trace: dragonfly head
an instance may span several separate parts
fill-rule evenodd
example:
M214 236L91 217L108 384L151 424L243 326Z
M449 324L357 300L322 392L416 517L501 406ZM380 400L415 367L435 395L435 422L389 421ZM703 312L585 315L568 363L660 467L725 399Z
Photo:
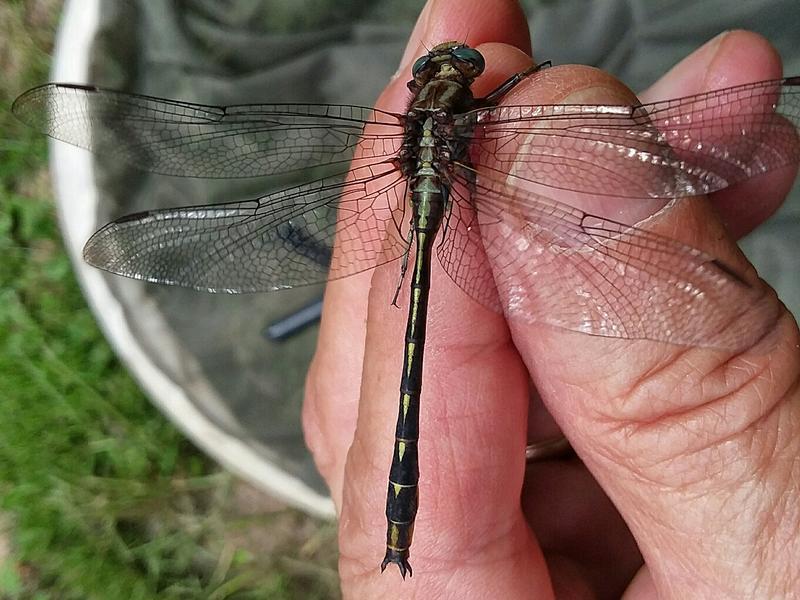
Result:
M460 42L451 41L436 45L425 55L416 60L412 67L412 74L415 80L410 83L409 88L413 84L419 89L432 79L460 79L467 85L471 84L474 79L482 73L485 67L485 61L480 52Z

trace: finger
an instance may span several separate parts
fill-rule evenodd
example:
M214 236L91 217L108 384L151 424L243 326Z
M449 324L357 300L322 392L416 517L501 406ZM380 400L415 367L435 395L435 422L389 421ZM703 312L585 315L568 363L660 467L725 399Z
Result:
M524 514L546 556L548 569L556 598L591 596L617 597L641 563L641 556L619 514L578 460L535 462L527 466L523 496ZM562 432L539 398L537 390L531 389L526 439L532 444L555 439ZM503 66L491 86L480 90L480 96L499 85L509 73L517 72L532 64L531 60L502 45L485 44L480 48L490 66ZM581 71L568 69L562 73L571 86L582 77L590 88L595 82L592 76L585 78ZM613 97L618 102L632 101L633 97L629 90L621 87ZM525 104L524 96L512 91L504 100L504 104ZM558 77L550 82L557 88L561 85ZM603 540L602 550L596 543L597 538ZM487 77L491 78L494 72L487 68ZM600 73L591 69L592 74Z
M585 596L618 597L641 564L641 556L627 528L616 510L579 461L546 461L529 464L523 501L526 515L546 554L556 597L580 597ZM532 105L560 103L567 94L571 103L598 103L627 105L636 102L635 96L624 86L599 70L584 67L564 66L541 71L515 89L503 101L503 105ZM643 218L662 207L664 200L649 201L625 199L614 201L621 206L615 208L603 207L617 215L624 208L633 208L631 220ZM532 439L549 431L545 414L534 405ZM502 280L505 263L494 274ZM540 357L543 362L549 360L546 349ZM521 247L510 251L524 257Z
M438 2L434 1L428 2L419 16L404 53L397 75L404 83L410 78L408 69L414 61L436 44L452 40L465 41L474 48L483 43L499 42L516 47L528 58L531 54L531 44L528 28L519 26L525 17L518 3L511 1L494 1L489 4L472 1L457 3L452 0Z
M368 291L371 285L372 274L367 272L329 283L326 289L317 350L308 371L302 419L306 442L313 454L317 467L328 485L338 513L340 509L345 460L354 435L364 353ZM521 50L506 62L504 57L496 70L482 77L481 89L488 90L499 83L500 72L511 73L529 65L530 38L526 27L505 25L509 23L520 23L525 18L517 2L503 0L489 6L476 2L431 2L424 8L413 31L395 78L376 104L377 108L403 114L409 101L406 83L410 77L410 64L430 47L443 41L468 38L474 47L486 40L501 39Z
M782 72L780 56L767 40L755 33L744 31L728 31L717 36L678 64L656 83L639 96L644 103L680 97L751 82L781 78ZM797 166L793 165L723 190L712 195L710 199L724 224L733 237L737 239L747 234L774 213L784 200L796 177Z
M528 378L509 340L503 319L479 306L454 285L434 259L424 368L420 433L420 502L411 554L415 577L402 583L408 595L445 593L468 598L489 589L513 598L528 595L531 590L542 590L543 598L550 592L545 564L528 530L518 503L523 474ZM401 311L389 306L398 280L398 266L377 269L370 288L362 388L355 435L346 465L340 533L340 572L346 595L362 598L385 596L388 586L398 585L400 576L392 566L381 576L377 567L384 550L386 476L392 453L394 423L397 415L408 292L405 286L400 297ZM464 10L469 15L469 2L440 2L428 7L420 22L432 24L438 40L425 33L413 37L428 46L446 39L462 39L471 45L492 35L518 41L526 25L514 3L495 2L480 21L470 23L469 29L443 27L441 23ZM525 59L515 70L528 66L530 59ZM487 81L476 86L479 94ZM507 24L509 14L517 20ZM502 399L502 407L492 400ZM519 58L520 52L508 51Z
M741 597L750 593L736 586L759 580L759 569L768 571L771 584L790 566L785 562L776 568L753 559L753 541L771 547L772 541L760 535L759 515L775 515L773 499L796 468L788 457L796 456L800 421L797 414L798 342L797 326L767 291L743 318L759 330L728 351L680 347L662 343L594 337L545 326L510 321L513 338L548 408L630 526L648 564L649 574L659 592L668 597ZM708 204L698 197L673 204L638 226L700 248L741 274L747 270L746 261L727 235ZM577 68L553 69L516 90L512 103L539 104L566 102L614 103L625 99L626 89L597 71ZM633 303L645 320L650 316L670 318L677 329L681 310L648 303L647 291L637 287L637 262L629 262L605 273L622 312ZM642 204L608 199L615 215L626 223L641 219ZM541 272L539 294L545 295L563 272ZM551 189L550 196L563 202L579 202L580 198ZM786 510L776 517L783 525L792 515ZM648 263L638 268L641 275L659 264Z

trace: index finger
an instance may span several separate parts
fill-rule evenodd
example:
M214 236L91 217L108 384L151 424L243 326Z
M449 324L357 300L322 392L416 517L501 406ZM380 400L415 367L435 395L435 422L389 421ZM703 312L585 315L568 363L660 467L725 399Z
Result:
M486 589L486 581L505 587L512 596L524 589L550 589L544 565L518 506L522 480L528 394L527 376L512 346L503 319L471 301L434 262L420 436L421 498L413 549L422 570L432 572L439 582L450 581L458 569L459 588ZM388 572L379 580L377 567L383 552L385 523L383 511L403 353L404 312L389 305L399 278L397 263L378 268L371 280L367 274L331 284L326 295L326 314L313 377L316 388L314 404L331 407L330 397L319 392L335 387L323 382L323 375L335 376L337 394L347 388L347 397L337 406L352 416L358 387L355 375L361 375L360 400L357 423L347 423L355 431L345 467L331 467L333 487L340 472L344 478L341 486L340 569L345 589L358 589L358 598L383 590L398 574ZM498 2L479 19L468 18L472 5L463 2L448 10L442 3L428 6L412 39L429 46L450 39L462 39L472 46L486 39L508 40L520 47L528 29L516 3ZM507 46L496 52L492 64L500 66L476 83L475 92L482 95L512 73L528 67L531 61L524 53ZM377 107L395 111L409 100L403 81L393 81ZM408 277L400 298L403 309L408 305ZM341 348L356 349L365 338L365 353L349 354ZM475 515L470 506L478 501L488 509ZM365 330L363 319L366 294L370 296ZM415 579L404 584L410 592L420 578L419 569ZM345 447L349 441L341 435L336 443ZM503 398L503 407L492 402L492 398ZM428 590L433 578L422 582ZM355 355L364 359L357 367ZM488 563L492 579L486 579Z

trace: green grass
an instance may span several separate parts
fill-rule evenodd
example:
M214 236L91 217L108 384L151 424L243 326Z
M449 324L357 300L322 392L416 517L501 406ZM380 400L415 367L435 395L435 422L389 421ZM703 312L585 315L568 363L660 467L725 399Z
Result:
M47 175L45 139L16 122L7 110L16 94L47 79L48 56L59 6L56 0L28 0L0 3L0 235L0 530L10 541L10 554L0 565L0 599L287 598L329 598L337 595L333 525L321 525L287 508L244 517L237 507L239 484L202 455L150 405L106 344L77 286L57 228ZM269 549L252 540L269 538Z

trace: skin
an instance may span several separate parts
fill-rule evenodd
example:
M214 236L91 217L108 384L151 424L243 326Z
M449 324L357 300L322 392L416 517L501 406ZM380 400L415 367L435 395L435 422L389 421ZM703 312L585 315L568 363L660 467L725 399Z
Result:
M397 262L328 285L318 348L308 379L304 421L307 442L330 489L340 517L340 576L345 598L486 598L614 598L800 598L796 559L800 554L800 338L795 321L784 309L767 337L754 347L731 352L640 341L598 338L542 326L507 321L472 301L451 282L434 259L420 431L421 497L411 558L415 576L403 582L393 564L381 575L378 566L384 552L386 479L392 450L406 313L389 305L399 276ZM519 7L511 1L473 2L447 0L429 3L420 17L397 75L378 102L378 107L402 113L409 98L405 87L412 61L436 42L458 39L482 51L488 69L472 88L479 97L531 63L527 24ZM705 198L697 198L664 208L651 223L655 230L707 251L743 273L749 268L733 240L756 227L780 205L796 173L785 168ZM646 103L781 76L780 58L767 42L755 34L738 31L717 38L693 53L638 97ZM542 83L523 82L504 103L610 102L632 101L632 93L608 75L585 66L553 67ZM579 457L524 464L525 441L546 439L561 430ZM641 204L620 207L630 223L640 219Z

